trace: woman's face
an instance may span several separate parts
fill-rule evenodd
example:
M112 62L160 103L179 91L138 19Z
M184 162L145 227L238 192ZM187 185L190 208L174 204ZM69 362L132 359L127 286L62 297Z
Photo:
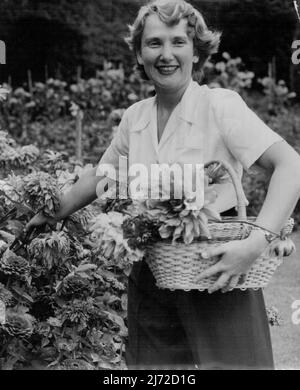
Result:
M193 42L191 38L187 35L187 20L182 18L177 25L169 26L162 22L157 15L149 15L146 19L142 36L141 49L140 53L136 53L139 64L143 65L148 78L154 82L155 87L163 90L174 91L183 88L188 85L192 74L193 62L198 62L198 57L194 55Z

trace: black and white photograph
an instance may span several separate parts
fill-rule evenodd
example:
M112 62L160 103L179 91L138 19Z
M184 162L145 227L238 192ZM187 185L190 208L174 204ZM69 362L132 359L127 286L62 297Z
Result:
M98 371L97 385L156 386L167 384L200 385L201 371L265 371L300 370L300 0L0 0L0 371Z

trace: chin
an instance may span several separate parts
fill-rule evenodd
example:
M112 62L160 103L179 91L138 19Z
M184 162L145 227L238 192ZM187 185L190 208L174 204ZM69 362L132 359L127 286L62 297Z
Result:
M179 81L181 80L172 79L172 80L165 78L166 79L154 80L154 84L159 87L162 88L166 89L171 89L178 88L181 84L182 86L182 82Z
M179 89L183 87L189 83L189 78L188 80L177 77L171 78L171 76L169 80L166 76L166 78L154 78L152 79L155 86L165 89Z

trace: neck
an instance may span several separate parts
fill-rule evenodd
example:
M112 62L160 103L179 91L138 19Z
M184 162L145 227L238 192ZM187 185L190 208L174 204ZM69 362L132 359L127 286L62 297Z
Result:
M175 107L178 104L182 97L189 84L189 83L178 89L174 91L167 91L163 89L157 88L156 87L157 101L158 105L166 109L171 109Z

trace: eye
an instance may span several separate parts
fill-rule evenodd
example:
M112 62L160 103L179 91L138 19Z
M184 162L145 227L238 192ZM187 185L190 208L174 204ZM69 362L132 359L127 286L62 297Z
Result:
M160 41L158 39L154 39L150 41L149 40L148 45L150 47L158 47L160 45Z
M181 38L175 38L173 42L174 44L174 45L178 46L182 46L186 43L185 39Z

